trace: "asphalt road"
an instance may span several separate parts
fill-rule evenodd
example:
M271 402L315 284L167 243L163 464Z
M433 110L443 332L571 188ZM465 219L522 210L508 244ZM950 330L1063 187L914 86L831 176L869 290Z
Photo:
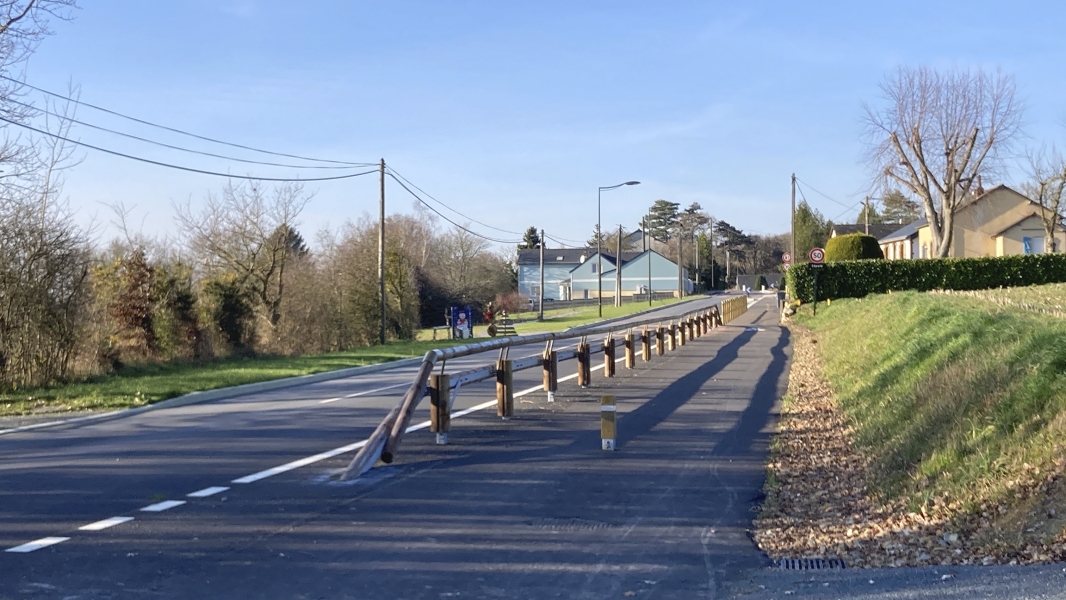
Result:
M348 446L365 439L400 398L412 379L417 367L411 367L200 404L145 412L127 417L10 434L0 437L0 549L10 549L39 539L85 536L78 528L115 516L144 516L140 508L163 501L193 501L187 495L211 487L241 487L262 481L233 482L301 460ZM487 382L463 387L453 410L469 409L494 398L494 383ZM448 371L459 371L494 362L495 354L448 361ZM703 299L661 309L664 318L705 307L721 300ZM514 374L516 390L525 390L541 383L539 368ZM512 359L539 353L540 347L513 350ZM428 420L428 402L423 402L412 423ZM573 368L573 360L559 369Z
M437 446L427 431L408 433L394 465L380 466L357 482L335 483L328 476L349 461L352 446L365 438L410 382L413 368L135 415L124 418L0 437L0 549L0 598L518 598L879 598L1064 598L1063 567L792 572L774 570L747 533L761 497L765 460L788 370L789 334L777 324L773 297L765 297L736 322L671 353L605 380L597 368L588 390L566 381L552 404L537 390L516 398L516 418L502 422L491 407L455 419L449 446ZM618 399L618 451L600 451L599 400L606 393ZM458 411L493 400L492 384L464 386L455 405ZM539 384L539 369L516 374L516 390L530 390ZM493 357L448 362L449 372L492 361ZM24 543L50 539L63 541L33 549ZM561 376L574 371L570 361L561 366Z

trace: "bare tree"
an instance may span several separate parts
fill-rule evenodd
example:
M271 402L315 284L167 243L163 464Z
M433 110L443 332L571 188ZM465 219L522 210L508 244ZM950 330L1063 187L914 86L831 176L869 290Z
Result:
M193 252L209 272L223 272L235 275L240 286L248 291L257 302L261 311L260 315L273 330L280 318L285 284L285 269L292 253L297 218L312 197L299 183L287 183L274 187L271 194L259 181L236 183L230 181L223 189L221 195L210 194L202 211L194 212L188 202L176 206L176 219Z
M1022 105L1015 97L1016 87L1012 77L998 73L992 74L983 71L955 70L943 72L925 67L900 68L881 83L884 105L877 108L864 104L869 167L886 188L897 185L909 190L921 200L932 237L932 256L945 257L951 253L954 214L982 174L987 174L999 165L1019 129Z
M1063 202L1063 195L1066 190L1066 159L1054 148L1041 147L1040 149L1027 151L1026 162L1026 170L1031 180L1021 186L1023 191L1032 201L1041 206L1040 214L1046 235L1045 253L1058 252L1055 231L1063 231L1061 213Z

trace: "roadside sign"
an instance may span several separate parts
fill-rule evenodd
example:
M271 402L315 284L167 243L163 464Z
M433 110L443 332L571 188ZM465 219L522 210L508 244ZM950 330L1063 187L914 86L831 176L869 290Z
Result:
M809 253L809 259L811 263L816 264L823 264L825 256L825 252L823 248L816 248L811 249Z
M791 265L791 263L785 263L783 264L783 268L786 272L787 271L790 269Z
M782 259L783 263L788 264L792 263L792 257L791 253L785 251L782 255Z

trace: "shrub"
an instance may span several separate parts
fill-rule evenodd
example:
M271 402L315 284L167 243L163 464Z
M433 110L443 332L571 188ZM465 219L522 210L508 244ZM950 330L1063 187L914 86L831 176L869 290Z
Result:
M806 302L814 301L814 278L817 271L818 298L862 297L872 293L885 293L891 290L929 291L934 289L971 290L1066 282L1066 254L1055 253L998 257L877 261L861 260L834 262L816 268L808 264L794 266L787 272L786 281L791 297Z
M883 259L884 255L875 237L860 233L854 233L830 238L826 244L825 262L835 262L849 260L876 259Z

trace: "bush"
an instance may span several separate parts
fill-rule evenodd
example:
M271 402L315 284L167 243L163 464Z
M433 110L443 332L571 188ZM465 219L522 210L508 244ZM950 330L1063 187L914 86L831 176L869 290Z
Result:
M835 262L849 260L876 259L884 259L883 252L875 237L860 233L854 233L830 238L826 244L825 251L825 262Z
M891 290L927 291L936 289L969 290L1022 286L1066 282L1066 254L1015 255L1002 257L876 261L864 260L834 262L816 268L808 264L794 266L787 272L786 281L790 297L806 302L814 301L814 278L817 271L818 298L834 298L862 297L872 293L885 293Z

